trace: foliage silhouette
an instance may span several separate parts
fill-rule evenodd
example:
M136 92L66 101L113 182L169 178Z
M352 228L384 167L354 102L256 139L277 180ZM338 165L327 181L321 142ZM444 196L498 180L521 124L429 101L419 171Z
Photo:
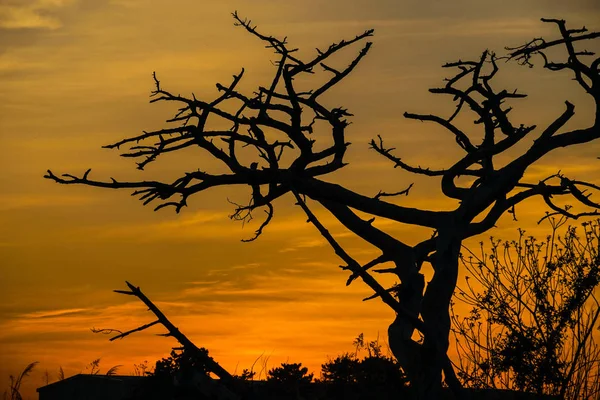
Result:
M302 367L302 363L282 363L280 367L274 368L268 371L267 382L269 382L284 386L293 385L301 385L310 383L313 379L313 374L308 372L308 368Z
M99 358L90 362L85 368L88 374L93 375L100 375L100 363L101 359ZM108 371L104 374L108 376L116 375L119 369L123 365L115 365L107 370ZM62 366L59 369L59 380L64 380L64 373L62 370Z
M308 372L308 368L303 367L301 363L282 363L280 367L275 367L267 372L266 387L271 395L295 398L303 398L310 394L310 385L313 379L313 374Z
M256 372L251 370L245 369L243 369L241 374L237 375L234 375L235 378L243 382L253 381L256 375Z
M157 361L154 368L152 375L161 378L174 378L180 381L189 380L190 374L199 371L208 377L209 371L205 363L202 362L202 359L194 355L186 353L185 350L181 351L172 350L170 356ZM201 348L200 351L204 356L208 356L208 350Z
M24 379L30 375L30 374L39 363L38 360L27 365L20 374L16 377L12 375L9 376L9 390L3 393L3 400L23 400L22 396L20 392L22 383Z
M341 398L396 398L406 393L406 377L399 364L395 359L383 355L378 339L365 343L362 332L353 342L355 349L355 353L344 353L321 365L321 381L329 386L330 397L335 398L341 396ZM358 356L361 350L366 350L367 354L362 359Z
M398 168L417 175L441 179L441 194L455 202L456 208L446 211L407 207L386 201L389 197L408 194L412 186L392 192L381 191L374 196L361 194L323 178L346 166L346 129L352 114L344 107L327 105L323 96L354 71L373 46L367 41L347 67L332 67L332 56L371 37L374 30L368 30L349 40L343 40L317 52L312 58L301 60L288 42L259 32L256 26L233 13L235 24L257 38L274 51L277 57L273 79L249 96L236 89L244 74L244 69L227 85L217 84L218 97L211 101L174 94L163 87L155 74L151 102L170 102L180 107L170 122L176 125L127 138L106 146L112 149L131 146L120 155L136 159L139 170L169 153L193 146L224 165L228 173L197 170L183 173L174 182L101 180L90 179L90 169L80 176L70 174L56 175L49 170L45 177L60 184L77 184L114 189L133 189L145 205L153 202L156 210L170 207L180 213L189 197L218 186L243 186L248 188L252 199L246 204L237 204L231 219L247 222L262 208L266 217L249 241L254 240L267 228L274 215L274 201L289 193L345 264L342 268L350 272L347 284L360 277L398 315L388 330L390 348L411 382L417 398L436 399L440 394L443 372L445 381L460 398L461 387L447 355L451 324L449 308L458 275L460 250L463 240L487 231L507 212L515 214L515 207L529 198L542 198L554 214L573 218L598 214L599 203L584 191L600 189L598 185L573 179L558 171L537 182L527 180L526 173L529 167L557 149L594 141L600 137L600 57L587 62L593 53L575 48L582 42L600 37L600 33L568 28L564 20L541 19L556 26L560 38L549 41L539 38L511 49L505 58L486 50L478 58L447 63L443 67L455 71L441 87L430 89L431 93L451 96L457 108L449 117L427 114L404 113L407 119L432 122L444 128L463 154L445 168L435 169L408 164L378 137L370 142L371 148ZM528 149L522 150L517 146L536 132L536 126L511 121L508 104L527 97L513 89L497 89L491 85L499 70L498 62L502 57L531 67L534 56L539 56L548 71L568 71L596 105L596 116L582 128L568 129L566 125L574 115L575 106L566 100L564 112L539 132ZM376 249L373 260L362 265L343 248L316 217L308 203L307 198L328 211L348 229ZM410 245L372 224L377 216L397 223L429 228L432 236L420 242ZM388 264L374 272L394 274L401 283L386 290L368 270ZM473 113L479 136L460 126L458 115ZM328 77L306 89L306 83L319 66ZM566 61L552 61L545 52L557 49L566 52ZM427 284L421 270L424 263L430 263L435 274ZM555 200L565 198L578 204L578 208L565 207ZM422 334L423 341L412 340L415 329Z
M360 360L354 355L349 353L345 353L323 364L321 372L322 375L321 380L325 382L337 384L346 384L358 382L359 371L360 367Z
M481 248L480 254L468 251L462 259L463 265L468 272L467 287L458 291L456 298L472 307L468 316L453 315L454 332L460 361L459 375L467 385L477 387L501 387L542 394L555 395L562 399L596 399L600 392L600 347L593 336L599 327L600 309L597 294L600 281L600 220L582 223L583 232L579 235L575 227L569 226L563 235L559 235L559 228L567 222L565 218L552 221L552 231L545 241L539 241L520 230L518 239L506 242L491 238L491 251L486 252Z
M142 292L140 288L126 281L129 290L114 290L115 293L138 298L157 319L152 322L124 332L120 330L111 328L91 328L92 332L102 334L117 334L109 339L111 341L122 339L134 333L140 332L157 325L161 325L168 331L160 336L174 337L181 346L173 348L170 356L157 361L152 374L154 383L169 380L173 381L178 391L182 396L200 393L202 396L210 398L214 397L223 400L236 400L243 396L247 389L240 383L244 380L237 379L217 363L213 358L208 355L208 350L197 346L167 318L165 314ZM210 374L217 376L220 380L213 380Z
M235 377L250 386L245 398L322 398L367 399L404 393L406 379L398 363L392 358L383 355L378 340L364 343L362 333L354 342L357 350L353 354L345 353L323 364L320 379L313 379L315 375L300 363L283 363L279 366L268 370L265 381L254 381L256 374L253 370L244 369L241 375ZM183 379L186 370L188 374L197 368L205 374L209 373L204 366L178 352L173 351L170 357L157 361L153 373L148 374L154 378L162 379L162 385L169 385L175 377L175 382L189 381L189 378ZM183 393L175 386L170 386L173 392ZM358 355L361 350L368 353L361 359Z
M153 373L154 369L150 367L147 360L144 360L144 361L138 364L134 364L133 369L134 367L133 374L135 376L145 376L149 375Z

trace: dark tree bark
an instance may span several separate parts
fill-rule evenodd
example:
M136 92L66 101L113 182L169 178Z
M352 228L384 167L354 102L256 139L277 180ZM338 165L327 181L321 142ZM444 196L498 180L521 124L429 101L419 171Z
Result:
M186 356L190 356L197 360L207 372L211 373L218 377L218 381L199 371L194 371L189 382L184 383L194 387L206 398L225 400L239 400L247 394L244 386L210 356L206 350L199 348L169 320L159 308L137 287L126 281L129 290L113 290L117 293L136 297L148 307L148 311L152 312L157 319L152 322L124 332L116 329L100 329L92 328L93 333L116 334L110 341L124 338L134 333L142 331L156 325L161 325L168 331L160 336L172 337L180 343L181 347L172 349L182 351Z
M454 210L438 211L401 206L385 201L387 197L408 194L411 187L396 193L379 192L375 197L360 194L321 178L345 166L347 117L353 116L345 108L326 106L320 98L352 72L371 48L371 42L366 42L348 67L335 68L329 64L331 56L372 36L372 30L317 51L313 59L301 61L286 41L262 34L248 21L233 13L235 23L273 49L279 58L273 80L250 96L235 90L244 73L243 69L228 86L217 84L220 97L207 101L175 95L163 89L156 76L151 102L168 101L180 106L178 113L169 121L176 125L125 139L106 147L132 146L121 156L136 158L139 170L165 154L189 147L197 147L223 163L230 172L223 175L198 170L185 173L174 182L142 181L137 182L103 181L89 179L90 169L80 177L68 174L58 176L49 171L45 177L61 184L79 184L116 189L131 189L145 204L156 203L156 210L172 206L178 213L186 204L188 197L217 186L230 185L248 186L252 201L236 208L232 216L235 220L248 220L258 208L266 211L266 218L250 240L257 239L273 218L273 201L291 192L310 219L346 264L343 268L351 272L347 285L359 276L398 316L389 328L390 347L412 382L417 398L435 398L441 387L442 377L458 396L461 388L446 353L450 326L449 303L456 284L459 253L463 239L488 231L505 212L515 212L515 206L531 197L542 197L551 210L547 215L559 214L574 218L598 214L599 203L586 191L600 189L594 184L571 179L559 172L539 182L528 182L522 178L529 167L555 149L591 142L600 137L600 57L586 63L592 52L575 50L579 42L600 37L600 33L588 33L585 29L568 29L563 20L542 20L558 27L560 38L552 41L537 39L514 49L505 58L530 66L533 55L539 55L548 71L571 70L577 82L596 103L596 115L587 127L569 130L564 128L573 115L575 106L567 101L564 112L544 129L512 123L506 103L525 98L526 94L493 88L491 83L497 72L499 57L486 50L477 60L450 62L443 67L457 70L442 87L431 89L431 93L451 95L457 109L449 118L428 114L404 113L405 118L436 123L445 128L465 154L447 168L436 170L407 164L378 138L371 141L371 148L399 168L415 174L441 178L441 192L458 203ZM380 256L362 266L338 244L308 207L306 197L323 206L352 232L379 250ZM430 228L433 236L417 244L405 243L372 225L374 217L382 217L399 223ZM302 93L295 87L295 78L315 73L318 66L330 77L325 83ZM458 113L474 113L483 138L478 143L454 122ZM500 168L494 161L526 137L537 134L532 146ZM311 135L318 119L329 126L329 145L317 151L313 145L317 139ZM370 273L394 273L401 283L389 289L384 289ZM562 47L567 53L566 61L551 61L544 52L554 47ZM257 158L245 164L237 155L242 146L253 149ZM567 197L584 208L579 211L558 205L554 199ZM211 129L207 123L208 118L230 122L230 130ZM426 284L420 269L425 261L434 267L433 279ZM229 112L222 106L224 102L238 104L237 112ZM416 328L425 339L418 343L411 338ZM472 177L474 181L461 185L457 181L460 176ZM280 133L276 140L264 133L266 129ZM362 219L355 210L371 215L371 219Z

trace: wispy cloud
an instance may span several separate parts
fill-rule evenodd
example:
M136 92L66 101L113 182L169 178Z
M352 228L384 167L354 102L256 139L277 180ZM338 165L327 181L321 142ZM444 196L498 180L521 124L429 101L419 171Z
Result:
M489 36L502 35L512 35L529 34L539 29L539 21L529 18L502 17L472 20L464 18L452 18L444 15L436 18L397 18L375 19L359 19L306 21L297 24L286 22L286 30L311 32L324 30L331 31L342 28L358 29L375 28L379 36L381 31L385 37L389 35L394 32L393 36L458 36L485 35ZM271 26L278 28L275 24Z
M594 163L584 164L576 164L575 161L573 163L549 164L532 165L524 175L524 180L531 183L536 183L536 182L547 178L560 172L562 174L571 179L587 179L591 178L592 181L597 176L600 171L600 165Z
M322 238L309 238L305 239L297 239L292 242L292 246L289 246L279 250L280 253L284 253L313 248L316 247L320 247L325 245L328 243ZM335 235L338 236L340 235Z
M22 315L22 318L28 319L51 318L65 316L69 315L80 314L88 309L82 308L75 308L71 309L67 309L46 311L38 311L25 314Z
M35 208L57 206L65 207L69 206L89 204L95 202L94 198L90 196L66 195L52 195L46 194L42 195L28 194L6 194L4 195L0 195L0 212L26 208Z
M210 239L238 237L242 238L251 237L262 221L257 220L243 226L241 223L229 220L230 212L207 210L193 212L185 211L173 220L163 221L155 223L146 223L106 226L101 229L100 235L109 238L118 238L122 237L137 238L141 241L194 239L206 238ZM274 234L314 230L314 227L307 223L305 218L301 217L298 209L298 214L291 218L275 217L265 230L265 237ZM320 221L328 225L336 221L326 213ZM307 248L317 246L317 241L306 240L302 245Z
M249 274L233 278L229 275L225 275L220 279L204 283L196 282L181 292L179 299L206 305L212 303L218 306L224 303L243 303L249 306L268 305L270 306L283 303L299 303L309 301L315 298L326 299L341 299L354 295L341 284L342 279L338 278L339 272L333 265L325 263L311 264L313 265L291 265L267 271L263 271L259 274ZM217 271L211 276L218 276Z
M0 28L9 29L59 29L62 25L60 19L52 14L59 9L72 4L75 0L36 0L25 4L0 4Z

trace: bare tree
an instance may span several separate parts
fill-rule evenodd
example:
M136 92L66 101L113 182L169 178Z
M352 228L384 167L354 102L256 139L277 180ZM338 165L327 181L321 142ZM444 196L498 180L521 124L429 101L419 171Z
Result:
M600 350L593 333L599 326L600 309L597 294L600 277L600 220L582 224L583 233L578 233L574 227L569 227L562 236L557 230L566 222L565 218L552 220L552 232L545 240L539 241L520 230L518 239L504 242L492 238L490 251L485 251L482 243L480 252L465 251L461 260L467 274L466 286L457 290L456 299L472 307L466 316L452 315L453 329L459 357L458 374L466 385L474 387L497 387L557 396L562 399L596 399L600 391Z
M158 307L137 287L126 281L129 290L113 290L117 293L136 297L156 316L156 320L133 329L124 332L117 329L105 328L91 328L92 332L110 335L115 334L109 341L122 339L134 333L143 331L156 325L161 325L168 331L159 336L172 337L180 343L180 347L173 348L174 355L191 360L192 374L186 383L196 388L203 396L223 400L233 400L240 399L245 393L244 387L209 355L206 349L198 347L170 321ZM89 364L92 368L91 374L98 374L99 359ZM219 381L211 379L209 372L218 377ZM116 366L110 369L107 375L114 374Z
M600 189L593 184L574 180L558 172L539 182L526 182L522 176L530 166L556 149L590 142L600 137L600 59L584 62L591 52L575 50L578 42L600 37L600 33L588 33L585 29L568 29L563 20L542 20L558 26L560 38L552 41L537 39L511 50L507 58L529 65L534 55L540 55L549 71L570 70L578 83L596 103L596 118L583 128L568 130L563 128L574 114L574 105L566 101L565 111L549 125L541 129L511 122L506 102L524 98L525 94L491 87L498 68L499 57L486 49L476 60L447 63L444 67L456 71L442 87L431 89L431 93L451 95L457 110L448 117L426 114L404 113L405 118L432 122L445 128L465 154L446 168L437 170L407 164L378 138L371 141L371 148L395 166L414 174L440 178L442 195L456 201L456 208L447 212L401 206L387 201L388 197L408 193L411 187L395 193L361 194L321 178L348 165L344 158L348 144L346 130L351 113L345 108L326 105L323 96L352 72L371 49L371 42L365 43L349 65L342 68L331 66L331 56L372 36L373 29L318 51L312 59L301 60L287 41L260 33L252 23L233 13L235 23L273 49L278 58L273 80L249 96L235 89L245 73L243 68L229 85L216 84L220 95L212 101L177 95L165 90L155 75L151 102L173 102L180 109L169 121L173 126L124 139L105 147L131 146L121 156L136 158L140 169L166 154L190 147L198 148L223 163L229 172L221 174L198 170L184 173L173 182L146 181L124 182L112 178L108 181L90 179L90 169L81 176L67 174L60 176L49 171L45 177L61 184L79 184L114 189L131 189L146 204L156 204L155 210L171 206L178 212L185 206L189 197L217 186L232 185L248 186L251 196L250 203L238 205L231 217L236 220L248 221L259 208L266 212L266 218L249 241L256 239L273 219L273 201L290 193L340 257L351 274L347 284L359 277L398 315L388 331L390 347L405 371L419 398L435 398L441 387L443 369L445 382L458 394L460 386L447 355L450 326L449 306L456 284L461 244L465 239L489 230L503 214L530 197L542 197L554 213L576 218L583 215L596 215L599 204L591 199L584 189ZM322 206L352 232L377 249L379 256L362 266L343 249L310 210L307 197ZM418 243L405 243L373 225L374 217L382 217L398 223L430 228L431 237ZM500 167L494 161L526 137L537 134L532 146ZM474 113L476 126L481 128L481 138L471 136L455 122L457 114ZM395 274L401 283L389 289L382 287L368 271L374 267L381 267L376 272ZM300 88L319 67L329 78L309 89ZM587 208L577 212L557 204L554 198L567 197ZM550 61L545 50L560 47L567 51L566 61ZM433 278L426 284L420 268L427 262L434 268ZM423 341L412 340L415 329L422 333ZM330 134L319 133L319 140L311 134L317 128ZM471 182L457 181L463 176L472 178ZM229 129L210 128L228 123ZM363 219L356 210L371 216Z

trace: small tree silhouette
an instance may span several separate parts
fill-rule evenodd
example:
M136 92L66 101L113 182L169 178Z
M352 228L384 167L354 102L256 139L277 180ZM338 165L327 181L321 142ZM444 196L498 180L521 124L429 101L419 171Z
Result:
M339 384L343 384L356 383L359 378L360 361L355 354L345 353L329 361L323 364L322 363L321 380L324 382Z
M308 372L308 368L302 367L302 363L282 363L280 367L276 367L268 371L267 378L266 380L272 394L283 396L291 396L291 398L302 398L302 393L305 393L313 379L313 374Z
M252 370L247 369L243 369L241 374L237 375L234 375L234 378L238 379L242 381L250 381L254 380L255 376L256 376L256 372Z
M217 84L218 96L212 100L200 100L194 95L187 97L165 90L155 75L151 102L170 102L180 107L174 117L167 121L176 125L124 139L105 147L113 149L130 146L121 156L136 158L139 170L169 153L188 148L197 148L226 168L227 172L198 170L183 173L174 182L101 180L90 179L90 169L80 176L70 174L56 175L49 170L45 177L61 184L77 184L114 189L132 189L145 205L154 202L156 210L170 207L179 213L192 196L218 186L243 186L249 189L251 201L237 205L230 218L240 221L249 221L259 209L264 210L266 217L249 241L256 239L273 219L275 199L290 194L345 264L342 268L351 272L347 284L359 277L398 315L388 330L390 347L411 382L417 398L439 398L443 371L445 381L459 397L461 386L447 356L451 323L449 307L458 276L460 251L463 240L490 230L505 212L515 213L515 207L525 200L535 197L542 198L554 213L574 218L587 215L597 215L600 204L584 191L600 189L594 184L577 180L558 172L536 182L524 178L529 167L558 149L591 142L600 138L600 57L586 62L593 53L576 48L580 42L600 37L598 32L588 33L586 29L568 29L564 20L542 19L558 28L559 38L554 40L535 39L510 51L506 58L532 67L533 56L539 55L548 71L569 71L595 104L595 116L581 128L567 129L566 125L574 115L575 106L566 100L564 112L537 133L530 147L523 150L516 145L534 134L537 126L511 122L508 104L527 96L512 89L497 89L492 83L499 70L497 54L486 50L478 58L447 63L444 67L455 71L441 87L430 89L431 93L451 96L457 108L449 117L427 114L404 113L405 118L434 123L443 127L462 154L445 168L435 169L408 164L388 147L380 136L370 142L371 148L398 168L414 174L441 179L441 194L455 202L455 208L447 211L408 207L387 201L390 197L408 194L412 185L403 190L364 195L327 180L328 176L346 166L345 154L348 146L346 131L352 114L344 107L327 105L323 97L354 70L372 48L367 41L347 67L333 67L333 55L372 36L373 30L366 31L349 40L343 40L317 52L312 58L301 60L286 40L260 33L254 25L233 13L235 23L273 50L278 58L272 80L248 96L236 89L244 74L244 69L227 85ZM307 203L308 197L330 213L349 230L376 249L373 260L362 265L342 247L316 217ZM430 229L431 237L410 245L372 224L377 216L396 222ZM368 270L385 265L374 272L394 274L402 284L385 289ZM479 134L470 133L459 124L458 114L473 113ZM327 78L307 88L307 81L320 66ZM567 54L564 61L552 61L545 52L560 48ZM421 269L424 263L430 263L434 271L432 279L426 284ZM563 207L556 199L565 197L582 208ZM422 333L423 341L412 340L416 329Z
M286 386L291 385L302 385L310 383L313 378L313 374L308 372L308 368L302 367L302 363L282 363L280 367L276 367L268 371L267 382L279 384Z
M154 381L168 379L174 382L184 394L200 394L206 397L222 400L237 400L244 396L246 391L240 380L235 378L215 361L208 353L207 349L198 347L170 321L158 307L137 287L126 281L129 290L113 290L117 293L138 298L157 319L152 322L124 332L120 330L111 328L91 329L93 333L110 334L115 334L110 341L124 338L134 333L143 331L156 325L161 325L168 331L160 336L174 337L182 347L174 347L170 356L157 361L153 374ZM91 365L97 370L99 360L95 360ZM218 377L219 381L213 380L210 373ZM144 397L147 391L137 395ZM145 388L146 391L151 389Z
M353 342L355 353L345 353L321 365L321 382L327 384L328 388L327 392L334 396L345 398L390 398L406 394L405 386L407 381L399 363L395 359L383 355L378 339L371 341L365 341L362 332ZM358 354L362 351L366 351L367 355L361 359Z
M191 374L198 372L202 373L206 376L208 376L210 372L203 360L208 356L208 350L200 347L199 352L203 354L201 357L189 353L184 350L172 350L169 357L163 358L155 363L154 370L151 375L161 378L163 377L174 378L181 382L191 380Z
M563 399L595 399L600 393L600 348L593 334L599 328L600 306L597 292L600 281L600 220L583 223L581 237L574 227L568 227L563 236L557 230L567 221L563 219L553 221L551 234L543 242L525 235L525 231L520 230L518 240L504 242L491 238L491 251L477 254L469 250L461 260L468 273L465 289L459 288L456 298L472 307L468 316L453 315L454 331L459 357L459 375L468 385L476 387L501 387L543 394L556 395Z

